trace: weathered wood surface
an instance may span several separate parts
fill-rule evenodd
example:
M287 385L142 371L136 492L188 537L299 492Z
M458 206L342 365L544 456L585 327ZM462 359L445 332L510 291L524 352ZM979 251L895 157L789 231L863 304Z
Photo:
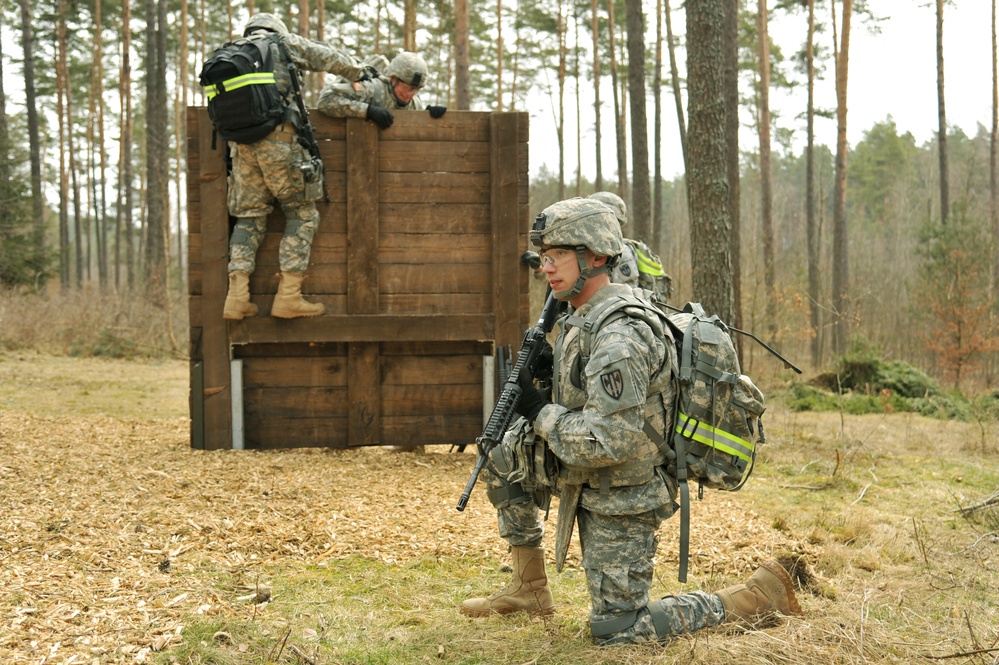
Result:
M228 237L232 224L225 207L226 182L222 143L211 149L211 125L204 108L188 108L188 143L189 306L191 326L192 396L192 446L223 449L232 446L230 359L242 361L245 443L248 448L266 448L472 442L482 427L482 356L492 354L497 345L516 347L528 322L528 276L518 259L528 243L528 115L523 113L450 112L434 121L426 113L399 112L389 131L357 119L332 119L311 113L324 161L329 202L317 202L321 218L303 291L309 300L325 304L328 314L312 319L280 320L268 316L278 280L278 250L285 219L279 207L271 214L250 283L251 299L261 308L260 316L233 323L220 318L227 285Z

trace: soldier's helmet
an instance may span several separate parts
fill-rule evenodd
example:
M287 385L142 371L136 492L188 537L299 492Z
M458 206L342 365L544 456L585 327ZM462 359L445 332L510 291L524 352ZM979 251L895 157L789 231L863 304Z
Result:
M244 29L244 36L248 36L252 33L259 30L263 30L276 33L288 34L289 30L281 20L272 14L263 12L256 14L249 19Z
M627 223L627 207L623 199L619 196L611 192L605 191L592 193L588 198L599 201L611 208L615 215L619 223L623 226Z
M558 202L546 208L537 217L530 233L531 242L537 247L552 246L586 247L597 256L617 257L623 252L623 240L620 226L614 214L608 206L596 200L581 198L573 198Z
M405 51L398 54L391 62L383 73L387 76L394 77L403 82L416 88L422 87L426 82L428 74L428 67L423 58L416 53Z

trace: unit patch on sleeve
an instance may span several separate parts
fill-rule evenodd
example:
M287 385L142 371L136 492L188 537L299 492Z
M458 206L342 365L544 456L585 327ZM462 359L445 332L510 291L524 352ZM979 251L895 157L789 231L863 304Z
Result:
M624 390L624 382L622 374L619 369L615 369L600 375L601 385L609 396L616 400L620 399Z

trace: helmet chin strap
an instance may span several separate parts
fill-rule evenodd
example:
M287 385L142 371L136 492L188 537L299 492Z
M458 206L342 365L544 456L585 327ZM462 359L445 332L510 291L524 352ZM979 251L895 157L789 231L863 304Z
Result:
M579 276L571 288L566 291L553 291L554 298L561 301L569 301L580 294L587 279L593 276L608 272L610 268L610 259L602 265L591 267L587 266L585 257L586 247L577 247L576 250L579 269Z

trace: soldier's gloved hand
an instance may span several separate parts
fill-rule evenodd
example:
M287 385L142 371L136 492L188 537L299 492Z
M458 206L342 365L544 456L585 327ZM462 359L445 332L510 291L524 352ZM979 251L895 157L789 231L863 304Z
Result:
M523 391L515 409L517 413L529 421L534 421L545 404L550 403L535 386L532 379L527 372L521 372L518 376L518 384Z
M359 82L370 81L378 78L379 74L378 70L372 66L367 65L362 68L362 72L360 76L357 80Z
M432 119L438 119L444 115L447 109L445 106L437 105L429 105L425 108L427 109Z
M393 124L394 120L393 116L387 109L373 104L369 104L366 113L366 118L372 121L382 129L387 129Z

